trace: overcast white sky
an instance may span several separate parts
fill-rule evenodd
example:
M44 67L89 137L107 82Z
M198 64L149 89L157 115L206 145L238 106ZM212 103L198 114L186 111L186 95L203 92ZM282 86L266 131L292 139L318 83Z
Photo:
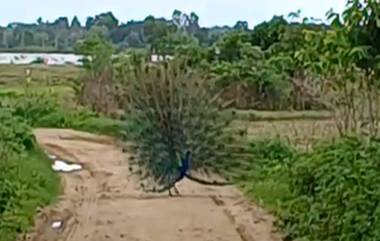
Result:
M36 1L28 0L4 0L0 9L0 25L5 25L11 22L35 22L37 18L41 16L45 22L45 20L53 21L60 16L68 16L70 19L77 14L83 25L87 16L93 16L101 12L112 11L119 20L123 22L130 20L141 20L150 14L156 17L165 17L170 18L174 9L178 9L189 14L192 10L199 15L201 26L227 25L231 25L235 24L237 20L244 20L248 21L251 27L265 20L269 20L273 15L286 15L290 12L302 9L302 16L312 16L318 18L325 19L325 13L331 8L339 12L343 10L346 0L211 0L122 0L40 0Z

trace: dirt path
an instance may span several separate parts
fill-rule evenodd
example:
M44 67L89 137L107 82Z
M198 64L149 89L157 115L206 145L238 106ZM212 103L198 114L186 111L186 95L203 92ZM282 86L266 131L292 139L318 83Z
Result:
M182 195L181 197L169 198L167 194L157 195L148 195L141 192L136 189L137 182L129 175L127 157L115 143L109 138L70 130L38 129L35 133L39 143L47 150L63 159L83 165L83 170L67 174L62 174L63 194L55 206L43 210L37 219L35 231L26 239L34 241L104 241L108 240L117 241L222 241L271 241L280 240L279 236L272 232L272 219L260 209L247 203L237 189L231 187L215 188L206 187L186 181L182 182L178 187ZM61 228L56 230L51 228L51 223L57 220L64 220Z

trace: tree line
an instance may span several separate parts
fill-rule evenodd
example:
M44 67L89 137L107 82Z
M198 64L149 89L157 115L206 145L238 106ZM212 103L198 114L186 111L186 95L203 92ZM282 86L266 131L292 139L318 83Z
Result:
M126 23L122 23L116 18L112 12L108 12L102 13L93 17L88 17L83 25L76 16L71 21L66 17L60 17L53 22L44 21L41 17L37 19L36 23L11 23L4 27L0 27L0 51L25 51L32 52L36 51L55 52L73 52L76 41L84 39L90 35L94 34L102 34L120 49L129 48L145 48L157 44L157 39L174 32L178 29L184 29L199 40L201 44L206 46L211 44L222 35L227 32L239 28L248 29L248 23L244 21L238 21L234 27L227 26L206 28L199 25L199 16L194 12L187 14L175 9L171 19L157 18L150 16L141 21L136 21L132 20Z

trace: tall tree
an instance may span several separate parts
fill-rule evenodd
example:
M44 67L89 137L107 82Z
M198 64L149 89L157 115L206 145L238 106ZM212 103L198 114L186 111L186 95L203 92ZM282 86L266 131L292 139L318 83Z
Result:
M85 26L87 30L90 30L94 24L94 18L92 17L87 17Z
M40 25L44 24L43 23L42 17L39 17L37 20L37 24Z
M189 20L189 25L187 29L188 32L192 34L196 34L199 30L200 29L199 22L199 17L196 13L192 12L191 12Z
M73 18L70 26L71 29L79 29L81 28L81 24L77 16L73 16L75 17Z
M114 16L112 12L107 12L95 16L94 24L98 26L104 26L108 28L110 30L118 27L119 22L117 18Z
M174 30L166 21L158 19L153 18L155 17L149 16L151 17L146 18L144 22L144 33L146 41L149 45L150 49L153 53L157 53L159 51L160 47L162 44L162 40L172 32L174 32Z
M247 21L239 21L235 24L234 29L237 30L248 31L249 29L249 25Z
M187 14L183 13L179 10L175 10L172 15L172 21L177 28L183 30L185 30L190 24L190 18Z
M60 17L56 20L55 20L53 24L51 25L58 29L67 29L65 30L69 29L70 25L69 26L69 21L67 17Z
M281 16L274 16L270 21L266 21L255 26L251 34L251 41L252 45L256 46L260 46L263 50L266 50L275 43L279 42L281 36L284 31L284 27L288 25L287 21Z

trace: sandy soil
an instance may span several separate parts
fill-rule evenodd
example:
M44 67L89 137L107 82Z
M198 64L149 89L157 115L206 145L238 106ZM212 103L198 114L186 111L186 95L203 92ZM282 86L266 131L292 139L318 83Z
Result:
M108 240L117 241L121 240L132 241L272 241L281 240L279 235L274 232L272 217L256 206L247 202L239 191L232 187L205 187L186 180L177 186L182 196L169 198L167 194L154 195L143 193L137 189L137 182L134 177L130 175L128 169L127 156L117 144L110 138L70 130L38 129L35 134L41 146L50 152L65 160L83 165L83 170L77 172L62 174L63 193L58 202L53 206L42 210L36 219L36 228L24 239L34 241L104 241ZM60 229L52 229L51 224L58 220L64 222Z

